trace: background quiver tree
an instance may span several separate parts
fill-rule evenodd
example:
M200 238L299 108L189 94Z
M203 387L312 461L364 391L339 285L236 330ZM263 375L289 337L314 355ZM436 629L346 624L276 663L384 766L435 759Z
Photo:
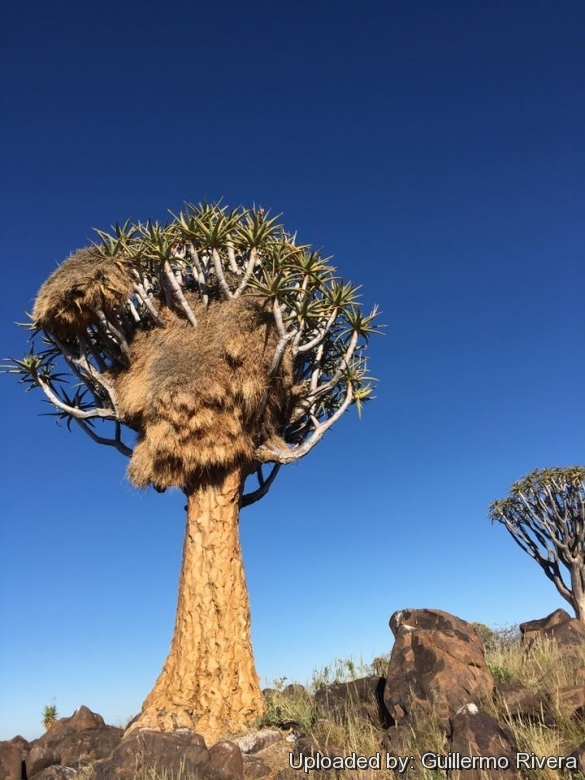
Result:
M502 523L513 537L514 541L538 563L564 599L574 608L577 618L585 622L585 467L573 467L536 470L511 486L509 498L493 502L489 509L491 519Z
M217 204L190 205L164 225L157 223L115 225L112 233L97 231L100 241L71 255L42 286L32 312L31 352L6 368L29 387L39 387L69 426L74 422L97 443L112 446L130 458L127 475L135 486L178 487L187 495L187 521L176 623L170 652L160 677L131 728L194 728L208 738L243 727L264 708L251 650L249 608L238 535L238 509L265 496L281 467L306 455L351 405L359 406L371 397L372 383L367 375L365 351L370 334L376 332L376 309L366 316L361 310L354 285L342 281L319 252L302 245L262 209L228 209ZM249 477L256 480L251 489L243 487Z

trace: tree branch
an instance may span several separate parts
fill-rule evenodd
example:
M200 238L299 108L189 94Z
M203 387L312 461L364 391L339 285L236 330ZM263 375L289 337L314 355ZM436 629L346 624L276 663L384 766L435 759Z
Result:
M97 308L93 310L106 334L110 335L112 339L118 346L126 360L129 360L129 347L124 334L120 332L116 326L111 321L107 319L104 312L100 309Z
M193 327L197 327L198 323L197 319L185 297L181 288L172 270L168 260L165 261L163 266L164 272L173 292L182 308L188 320Z
M285 450L280 449L265 444L256 449L255 455L256 459L261 462L274 462L282 464L287 464L296 461L303 457L321 440L328 429L339 419L349 406L353 398L353 390L350 382L348 383L345 398L343 402L334 414L325 421L314 428L313 432L305 442L300 446Z
M264 479L262 473L262 465L259 466L256 472L259 484L259 488L247 494L244 494L241 499L240 506L245 507L255 503L266 495L274 481L281 467L281 463L275 463L267 479Z
M160 326L165 326L163 321L150 299L150 297L141 282L137 281L134 285L134 291L138 298L144 305L148 311L155 323Z
M84 420L76 418L76 421L81 428L94 442L108 446L112 446L127 457L132 457L133 450L126 445L121 441L120 424L116 421L116 437L112 439L99 436Z
M247 287L252 276L257 262L258 254L256 248L252 247L249 253L249 257L245 268L243 277L234 294L234 298L239 297Z
M58 408L66 413L75 419L80 420L96 418L109 419L116 420L116 413L112 410L99 408L95 408L91 410L83 410L77 407L73 407L62 401L45 381L37 374L36 381L50 401Z
M222 265L221 258L217 249L212 249L211 252L212 259L216 276L221 289L225 293L226 298L230 299L234 297L234 295L230 289L225 278Z

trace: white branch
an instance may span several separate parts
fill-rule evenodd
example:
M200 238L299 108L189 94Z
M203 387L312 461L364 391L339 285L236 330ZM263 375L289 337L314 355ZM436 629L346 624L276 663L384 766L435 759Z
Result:
M212 249L212 257L214 268L220 287L228 299L235 297L228 285L224 274L220 256L217 249Z
M277 448L271 447L265 444L258 447L255 453L255 458L261 462L274 462L282 464L287 464L298 460L306 455L323 437L326 432L342 415L347 410L353 399L353 391L351 383L347 383L346 396L342 404L330 418L316 427L310 437L300 446L284 450Z
M129 298L128 303L132 317L135 323L140 323L141 319L139 314L132 300L130 299Z
M111 321L106 318L105 313L100 309L96 308L92 309L97 316L99 321L106 333L110 335L115 343L117 344L125 358L129 360L129 347L125 336Z
M205 273L204 273L195 244L192 241L189 245L189 251L191 258L191 263L196 273L195 276L203 303L207 306L209 299L207 291L207 285Z
M234 293L234 298L239 297L246 288L252 275L257 262L257 250L253 246L250 250L248 259L242 280Z
M236 259L235 254L234 247L232 239L228 236L226 243L229 263L230 269L234 274L238 274L239 270ZM237 298L237 295L233 296Z
M279 336L283 339L287 338L288 340L289 334L286 329L283 321L282 310L279 302L276 298L273 303L273 311L275 322ZM290 334L290 335L294 335L294 333Z
M138 298L139 298L147 309L154 321L159 325L164 325L163 321L153 304L147 292L141 282L136 282L133 289Z
M294 343L295 354L300 351L300 353L308 351L321 344L327 333L333 325L337 316L337 311L334 310L327 321L318 331L316 336L308 342L302 344Z
M95 418L110 419L117 419L114 410L95 408L91 410L83 410L77 407L72 407L61 400L50 387L38 374L35 378L41 388L45 394L54 405L74 418L79 420Z
M188 320L193 327L197 327L198 323L197 319L185 297L181 288L172 270L168 260L166 260L163 267L164 269L165 275L170 285L172 290L186 315Z
M339 367L329 381L313 390L303 401L307 408L317 399L331 390L335 387L343 375L343 371L347 368L357 345L358 339L358 334L355 330L340 363Z

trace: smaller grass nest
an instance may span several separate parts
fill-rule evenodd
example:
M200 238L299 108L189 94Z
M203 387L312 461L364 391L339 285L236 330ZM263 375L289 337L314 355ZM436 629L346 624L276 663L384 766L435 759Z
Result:
M89 247L75 252L65 260L41 287L35 302L32 315L34 324L59 337L65 338L84 331L86 327L98 321L97 311L101 310L106 316L123 305L132 293L133 285L128 268L121 259L103 257L95 247Z

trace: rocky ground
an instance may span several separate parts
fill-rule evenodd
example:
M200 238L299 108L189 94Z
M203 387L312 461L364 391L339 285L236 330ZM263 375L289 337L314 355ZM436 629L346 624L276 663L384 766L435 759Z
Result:
M305 778L378 778L443 776L451 780L489 778L556 777L558 768L576 776L585 774L585 626L560 609L542 620L522 624L523 652L529 660L531 648L543 640L555 646L553 663L562 665L572 684L558 685L552 694L547 687L531 688L513 680L495 679L486 661L483 642L475 628L455 616L433 609L397 611L389 622L396 639L385 676L374 675L344 683L324 685L312 695L299 685L265 692L269 706L264 726L243 736L230 736L209 747L197 733L185 730L166 733L143 729L125 736L122 729L107 725L101 716L83 705L70 717L57 720L42 737L30 743L19 736L0 744L0 780L237 780L301 780ZM530 723L553 732L561 721L567 726L568 740L575 740L563 754L571 760L559 767L537 767L537 773L518 765L517 758L527 747L519 743L514 723ZM425 749L448 755L499 756L501 765L485 772L453 766L443 767L438 775L422 766L420 753ZM310 718L288 719L286 702L296 698L309 707ZM369 742L360 742L355 734L367 731Z

